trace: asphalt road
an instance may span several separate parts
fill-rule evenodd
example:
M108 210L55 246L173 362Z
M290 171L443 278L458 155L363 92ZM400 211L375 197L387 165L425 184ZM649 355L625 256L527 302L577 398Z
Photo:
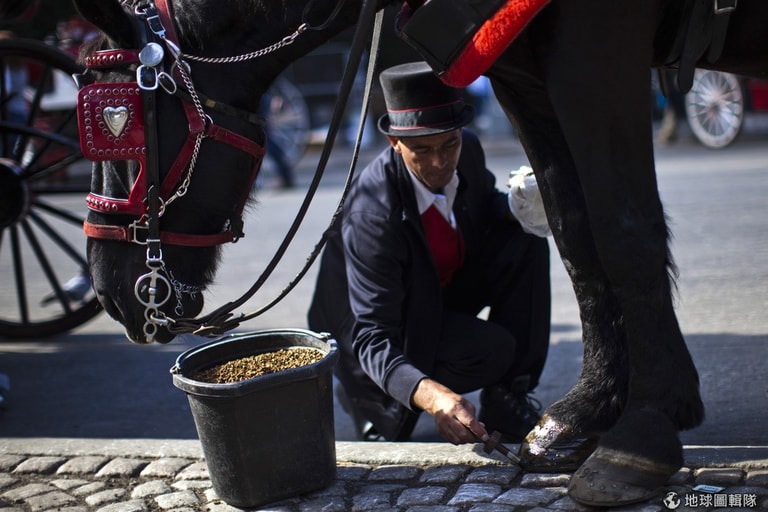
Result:
M657 149L659 189L674 231L673 253L680 270L678 304L679 320L700 373L708 420L699 428L682 434L685 445L768 445L768 374L765 367L768 356L768 249L768 147L765 132L757 136L745 136L726 150L706 150L685 139L673 146ZM73 332L50 339L26 342L0 341L0 371L10 376L11 386L6 409L0 416L0 437L195 439L196 435L185 394L173 386L169 371L179 353L206 340L188 335L167 345L135 346L123 337L121 327L103 314ZM248 214L246 239L227 247L217 285L207 293L207 311L239 295L255 279L279 243L299 204L318 154L310 152L297 170L301 186L295 191L279 191L273 185L274 175L262 178L258 202ZM568 279L553 248L553 334L550 354L536 398L545 406L562 396L578 377L582 355L578 314ZM304 224L284 260L248 309L267 303L296 274L326 226L335 207L348 163L341 156L335 156ZM243 326L242 331L282 327L306 327L305 315L314 284L314 267L289 296L267 313ZM527 163L518 144L487 139L488 164L503 184L509 171ZM353 433L349 417L336 407L336 439L353 440ZM423 441L438 440L430 417L422 417L413 439ZM337 155L349 152L344 148L338 148Z

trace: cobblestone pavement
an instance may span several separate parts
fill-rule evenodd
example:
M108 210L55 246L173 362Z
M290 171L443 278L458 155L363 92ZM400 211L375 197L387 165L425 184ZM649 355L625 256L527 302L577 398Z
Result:
M264 506L258 510L283 511L381 511L426 512L575 511L590 510L573 502L566 494L569 475L524 473L498 460L478 456L478 450L435 443L339 443L337 447L337 472L335 481L327 488ZM135 512L152 511L175 512L230 512L236 510L219 499L212 488L205 462L197 449L189 441L181 451L165 441L141 450L142 440L124 443L80 441L89 448L68 449L66 441L52 440L32 441L0 439L0 512ZM762 448L739 461L715 460L718 449L712 448L701 455L718 467L701 466L696 454L686 457L686 466L673 477L662 495L645 503L613 509L619 511L663 511L672 509L661 501L669 492L680 501L676 510L768 510L768 465ZM54 455L56 444L64 455Z

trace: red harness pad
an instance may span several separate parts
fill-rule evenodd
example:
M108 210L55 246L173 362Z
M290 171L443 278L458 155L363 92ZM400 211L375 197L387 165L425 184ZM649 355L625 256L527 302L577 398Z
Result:
M94 84L80 88L77 103L78 128L80 135L80 146L83 156L93 161L122 160L138 160L143 163L146 158L143 109L140 90L136 83L122 83Z
M141 91L135 82L94 84L81 88L78 94L77 107L78 128L80 136L80 146L83 156L93 161L137 160L140 166L139 174L128 198L107 198L91 193L87 197L86 201L90 209L107 213L122 214L143 215L145 209L143 201L146 196L146 181L143 175L145 171L147 150L145 145L144 116Z
M466 0L429 0L414 11L407 4L401 12L397 25L401 37L418 51L447 85L459 88L466 87L486 71L540 10L547 4L550 0L506 0L492 13L481 10ZM475 2L479 5L490 4L496 7L494 0ZM451 42L446 44L446 38L450 33Z
M538 12L547 4L549 0L509 0L496 14L484 23L458 57L440 78L446 84L456 87L465 87L470 84L490 67L507 47Z

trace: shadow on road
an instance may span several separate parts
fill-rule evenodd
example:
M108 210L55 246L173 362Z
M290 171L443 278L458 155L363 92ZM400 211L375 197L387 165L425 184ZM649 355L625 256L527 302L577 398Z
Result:
M120 334L73 334L39 342L0 342L0 371L10 376L11 386L6 409L0 418L0 437L111 438L193 439L197 437L185 394L173 386L169 370L181 352L206 340L193 337L185 337L170 344L141 346L131 344ZM726 334L691 334L686 338L699 370L708 417L704 425L682 435L684 444L709 445L768 445L768 410L767 406L768 376L765 371L766 337ZM580 371L582 350L577 326L555 324L552 332L560 332L559 342L552 344L541 384L534 395L545 406L560 398L577 379ZM439 441L432 419L423 414L413 440L424 441ZM336 438L349 441L354 437L349 419L336 408ZM477 393L470 396L476 404Z

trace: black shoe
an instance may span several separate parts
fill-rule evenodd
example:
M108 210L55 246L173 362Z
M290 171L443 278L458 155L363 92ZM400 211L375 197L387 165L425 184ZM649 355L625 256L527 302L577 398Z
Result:
M371 422L362 417L358 409L352 405L352 403L343 387L337 386L335 392L337 398L342 408L352 419L358 441L368 441L372 442L379 441L385 441L384 437L378 433Z
M528 386L528 377L520 377L514 381L513 386L496 385L483 389L480 395L481 408L478 420L484 423L488 432L499 431L502 435L502 441L509 443L520 443L535 426L541 418L540 414L541 406L540 402L529 395Z

